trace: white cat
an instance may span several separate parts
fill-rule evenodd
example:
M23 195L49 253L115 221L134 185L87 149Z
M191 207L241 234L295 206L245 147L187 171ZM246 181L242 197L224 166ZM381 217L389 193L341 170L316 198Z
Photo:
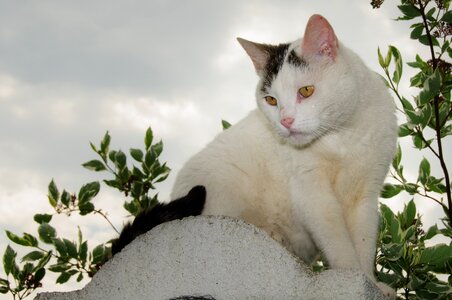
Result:
M393 100L379 76L367 68L358 56L340 43L328 21L320 15L313 15L309 20L303 38L292 43L275 46L254 43L243 39L238 40L250 57L260 78L256 91L257 109L235 125L220 134L200 152L190 159L178 174L171 197L175 199L184 196L194 185L206 186L207 198L203 214L237 217L262 228L309 264L320 250L331 267L360 269L374 280L374 263L378 222L378 201L379 193L396 149L397 127ZM381 283L377 283L387 296L394 296L393 290Z

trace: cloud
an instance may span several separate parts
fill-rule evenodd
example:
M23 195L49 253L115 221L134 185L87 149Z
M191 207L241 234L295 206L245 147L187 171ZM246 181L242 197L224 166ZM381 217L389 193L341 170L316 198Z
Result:
M186 160L221 132L221 118L236 123L255 107L254 91L257 79L251 62L234 38L238 36L259 42L278 43L299 39L309 16L315 13L323 14L333 26L340 40L360 55L373 70L379 71L376 49L391 44L399 47L406 62L413 59L414 52L425 51L409 40L409 24L392 22L398 14L396 7L388 3L378 10L372 10L369 4L362 1L264 1L134 1L107 3L102 1L76 2L53 1L23 2L0 0L0 104L0 208L4 217L0 227L24 231L33 229L32 214L49 208L46 199L47 184L53 177L61 188L75 191L85 182L102 179L107 174L96 174L83 169L80 164L96 157L89 147L89 140L97 144L108 129L112 137L112 148L142 148L145 128L152 126L157 140L162 138L165 146L162 158L173 170L168 180L157 187L162 200L167 200L176 174ZM99 242L109 238L112 230L92 220L74 218L70 223L62 218L62 233L70 235L79 223L89 239ZM123 196L103 187L97 203L110 213L115 223L120 226L125 213L121 206ZM405 157L409 176L416 177L417 167L411 163L420 157L407 152ZM428 204L418 203L430 218L435 221L437 216ZM0 252L7 244L4 235L0 240ZM407 88L403 93L409 95L417 92ZM405 69L406 78L414 71ZM408 139L403 145L410 148ZM400 86L407 86L407 79Z

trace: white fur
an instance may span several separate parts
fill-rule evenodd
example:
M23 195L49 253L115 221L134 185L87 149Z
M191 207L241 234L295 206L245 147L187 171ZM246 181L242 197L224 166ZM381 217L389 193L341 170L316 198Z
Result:
M200 152L190 159L178 174L171 197L175 199L184 195L195 185L205 185L207 192L207 202L203 214L224 215L241 218L262 228L309 264L320 250L332 268L351 268L360 269L373 278L377 228L378 224L378 196L396 147L397 129L393 100L379 77L367 68L361 60L350 50L340 44L335 60L331 63L308 61L309 67L304 69L285 64L270 88L271 95L278 99L278 106L270 106L265 101L259 85L256 94L259 109L253 111L238 123L220 134ZM312 96L297 103L296 99L298 88L314 84L315 90ZM279 121L286 116L296 118L291 130L302 133L295 135L290 133ZM300 41L295 41L290 47L300 53Z

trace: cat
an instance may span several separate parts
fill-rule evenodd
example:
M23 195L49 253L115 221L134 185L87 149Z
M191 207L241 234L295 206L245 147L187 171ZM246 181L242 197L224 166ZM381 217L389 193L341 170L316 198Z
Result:
M240 218L261 228L309 264L321 252L331 268L348 268L361 270L378 285L386 296L395 297L394 290L374 278L374 264L378 223L378 197L396 148L398 130L394 102L381 78L367 67L357 55L339 42L333 29L327 20L319 15L312 15L308 21L303 38L291 43L276 45L261 44L238 38L239 42L251 59L259 79L256 90L257 108L236 124L224 131L185 164L178 174L171 195L172 200L185 195L193 186L204 185L208 194L202 215L223 215Z
M124 226L118 238L113 239L111 242L111 254L113 256L122 250L126 245L130 243L138 236L150 230L159 224L178 219L181 219L190 216L200 215L204 207L206 196L206 189L202 186L195 186L190 190L186 196L177 199L165 204L160 203L151 208L142 211L135 217L133 221Z

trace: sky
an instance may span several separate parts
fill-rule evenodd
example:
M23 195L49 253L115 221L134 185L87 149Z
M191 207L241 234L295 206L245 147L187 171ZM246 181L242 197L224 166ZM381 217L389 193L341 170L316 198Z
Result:
M321 1L291 0L210 1L206 0L184 1L99 1L16 1L0 0L0 254L9 243L3 231L7 229L19 234L28 232L36 235L37 227L32 218L35 213L52 213L47 200L47 185L53 177L60 190L77 191L83 183L106 178L108 174L97 174L82 168L81 164L96 157L88 142L98 143L107 130L112 136L112 148L124 150L142 147L145 130L151 125L157 139L162 139L164 144L162 159L173 169L170 178L157 187L161 200L167 201L175 176L185 161L221 132L221 119L234 124L255 107L254 92L257 79L251 62L235 39L241 37L258 42L278 44L302 37L307 20L312 14L319 13L328 19L342 43L359 54L370 68L381 73L377 58L377 46L385 52L389 43L399 48L405 60L413 61L416 53L429 53L409 39L409 24L393 21L399 14L392 0L377 10L372 9L368 1L356 0ZM53 223L60 235L75 240L78 224L92 247L113 237L115 233L101 217L58 217ZM122 195L103 185L94 205L107 212L116 227L121 228L127 213L122 207ZM421 154L410 150L410 140L400 141L407 150L405 159L408 176L415 179ZM442 211L425 200L417 204L430 223L436 222ZM49 276L43 290L65 290L81 287L73 282L64 286L52 284L55 277ZM408 196L384 201L395 209L401 209ZM407 80L414 71L406 69L402 90L410 96ZM451 151L445 151L452 163ZM432 164L432 170L439 170L438 165ZM0 278L5 276L0 267Z

